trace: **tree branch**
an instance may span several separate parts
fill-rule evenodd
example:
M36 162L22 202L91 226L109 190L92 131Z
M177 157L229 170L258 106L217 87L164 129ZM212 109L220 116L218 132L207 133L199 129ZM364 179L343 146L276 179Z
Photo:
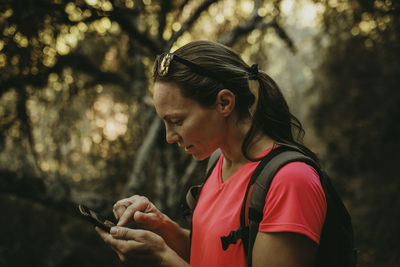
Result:
M184 32L185 32L194 24L204 10L205 11L212 4L218 1L219 0L206 0L197 8L193 14L182 26L180 30L175 33L167 43L166 48L167 46L167 50L171 50L172 46L180 36L182 36Z
M260 5L260 1L258 0L254 0L254 6L253 11L249 19L248 19L229 32L225 33L222 37L219 38L219 42L228 46L232 46L238 38L245 35L255 29L257 25L261 20L262 22L263 17L259 16L258 13Z
M280 24L279 24L277 16L273 18L273 20L269 22L263 22L264 18L258 15L259 1L254 1L254 9L251 17L246 21L242 23L232 30L226 33L219 38L219 42L228 46L232 46L236 41L236 40L250 32L255 29L264 29L270 27L272 27L280 38L282 39L294 54L297 50L294 43Z
M140 43L146 48L149 49L151 54L154 55L160 54L162 51L162 46L158 43L147 36L147 34L141 32L133 26L131 21L126 18L125 17L118 14L111 14L110 17L111 18L119 23L119 24L124 30L125 31L129 33L130 37L135 39Z
M100 82L116 84L122 87L127 88L129 87L129 81L123 78L122 76L115 73L107 72L103 72L99 69L97 65L92 63L89 58L81 54L75 53L71 53L67 55L59 58L56 64L52 67L46 69L40 73L36 75L31 74L29 75L19 75L5 81L0 81L0 96L4 93L10 88L15 87L19 87L20 84L30 84L39 87L43 87L47 81L47 78L50 73L61 73L65 66L70 66L75 70L79 70L85 73L91 74L96 82L94 83L102 83Z
M179 179L177 172L178 160L177 161L175 156L174 158L174 151L177 148L170 145L164 151L163 155L167 164L166 163L165 184L165 201L164 206L168 207L172 207L176 206L177 194L177 186L176 186ZM175 159L176 160L172 160L170 159Z
M286 44L292 52L292 53L296 53L297 51L297 49L292 40L288 35L284 29L280 25L277 20L274 20L271 26L272 26L277 34Z
M34 157L34 164L35 170L40 172L40 168L38 166L38 162L37 162L39 157L34 147L35 143L32 132L32 128L31 121L28 114L26 104L27 106L27 94L25 89L23 86L19 86L17 91L18 95L17 108L17 117L20 121L21 123L21 127L20 125L21 130L26 136L28 140L30 149Z
M226 33L219 38L218 42L219 42L228 46L232 46L239 38L249 33L253 30L257 28L264 28L272 26L272 23L263 23L258 25L257 23L259 22L261 18L257 17L258 18L252 18L248 21L240 25L239 25L231 31Z
M179 5L178 10L182 11L187 4L188 4L189 0L183 0L183 2Z
M196 168L199 164L196 160L192 159L190 163L187 167L179 183L181 188L182 188L187 185L187 184L189 180L192 176L196 169Z
M132 69L131 79L129 88L134 94L138 96L139 99L143 99L146 95L147 87L146 80L145 67L143 63L142 48L137 40L131 40L131 46L129 50L129 53L131 57L132 57L134 61L134 65Z
M145 47L149 49L152 54L159 54L161 50L161 45L150 38L148 36L146 33L141 33L133 24L134 18L136 18L140 11L133 10L118 6L114 4L114 9L109 12L102 11L92 7L92 6L86 4L85 8L92 11L92 15L90 20L99 19L108 16L112 20L118 22L122 29L129 34L130 37L138 41ZM84 20L88 21L89 19Z
M161 1L161 8L158 19L159 23L158 34L158 39L159 43L162 43L163 41L163 33L165 29L166 23L166 17L171 8L171 0L165 0Z
M152 151L155 144L158 136L161 129L161 122L160 118L156 115L155 115L146 137L143 142L138 151L135 157L133 169L131 174L125 187L122 197L126 197L132 194L137 186L141 184L145 178L145 175L143 174L143 170L147 161L152 155L151 151Z

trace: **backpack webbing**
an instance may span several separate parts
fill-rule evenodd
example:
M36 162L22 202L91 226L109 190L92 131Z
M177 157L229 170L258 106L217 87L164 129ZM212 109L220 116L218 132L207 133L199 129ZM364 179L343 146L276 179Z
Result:
M272 154L261 161L254 172L249 182L242 206L241 215L241 227L248 227L248 235L242 239L243 244L248 244L244 247L247 258L247 265L252 267L252 252L255 240L258 233L259 224L263 217L263 211L266 197L274 177L279 170L288 163L295 162L304 162L310 165L315 169L319 169L317 163L309 157L298 151L294 151L291 147L281 146L274 149ZM246 217L246 211L247 210L248 214Z
M294 147L285 145L282 145L270 151L260 162L257 166L251 177L247 187L241 210L240 223L240 227L234 230L227 236L221 238L222 247L225 250L232 244L236 243L241 238L247 258L247 266L252 266L252 252L259 225L262 219L266 196L275 175L281 167L291 162L303 162L311 166L318 172L327 202L327 212L322 232L315 266L338 267L356 266L357 258L356 251L354 248L353 232L350 217L340 198L331 184L328 176L322 171L317 163L312 159L304 154L298 149ZM210 159L207 171L206 181L217 161L220 155L220 151L213 154L213 160ZM199 193L201 188L196 192Z

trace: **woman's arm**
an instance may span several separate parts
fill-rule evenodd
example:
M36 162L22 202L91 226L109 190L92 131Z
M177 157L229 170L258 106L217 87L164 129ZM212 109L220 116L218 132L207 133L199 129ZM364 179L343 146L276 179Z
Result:
M159 228L153 231L163 237L168 246L172 248L178 255L188 262L190 257L190 231L186 229L182 228L175 222L165 215L165 219Z
M316 243L306 236L301 234L286 232L267 233L263 232L258 232L253 249L252 256L252 267L262 267L269 266L273 267L277 266L292 267L310 267L314 264L316 257L318 246Z

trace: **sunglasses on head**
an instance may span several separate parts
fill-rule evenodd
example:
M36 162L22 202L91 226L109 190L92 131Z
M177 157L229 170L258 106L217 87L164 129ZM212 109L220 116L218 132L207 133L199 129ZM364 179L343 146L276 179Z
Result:
M209 77L221 83L225 83L217 75L205 68L201 66L179 56L175 54L171 53L164 53L160 55L159 55L156 62L157 62L157 72L159 76L163 77L167 75L169 71L171 65L173 61L177 61L191 69L193 71L203 76Z

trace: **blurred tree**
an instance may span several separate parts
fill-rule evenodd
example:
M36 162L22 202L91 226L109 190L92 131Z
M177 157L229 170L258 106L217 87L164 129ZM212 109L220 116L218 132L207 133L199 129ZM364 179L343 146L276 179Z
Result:
M76 203L83 203L95 209L110 212L113 201L135 193L146 194L163 210L175 219L182 212L176 208L191 179L196 182L195 174L201 172L202 166L173 146L166 145L161 121L155 114L152 102L151 76L152 64L157 54L167 50L172 50L192 40L201 39L217 40L231 46L244 47L247 43L247 36L257 30L257 37L252 37L254 43L264 35L274 33L294 52L295 46L281 25L280 12L280 1L218 0L193 1L147 0L0 0L0 189L4 209L10 204L7 214L12 218L14 213L36 224L46 222L45 226L37 227L13 220L0 222L4 229L21 227L25 230L10 231L1 234L8 243L0 243L0 265L20 266L28 263L32 266L77 266L90 265L84 254L91 249L90 260L96 247L84 250L75 237L81 237L83 244L92 238L75 229L79 223L64 214L74 214ZM35 241L34 236L48 235L64 242L46 246L46 238ZM97 265L109 265L111 261L101 261L102 257L95 261ZM42 206L32 205L24 201L25 198L39 202ZM32 245L38 248L21 257ZM40 255L39 248L46 251Z
M156 55L166 50L173 50L184 43L197 38L220 39L224 44L231 45L255 29L273 28L284 41L294 50L294 45L279 23L279 1L264 4L259 1L149 1L120 1L93 0L81 1L42 0L38 1L2 1L0 22L3 30L0 42L0 83L2 102L0 127L1 131L0 139L3 152L0 161L3 173L2 191L43 201L49 204L85 201L98 208L105 209L104 195L96 195L112 184L111 197L115 198L146 191L165 209L176 205L177 184L185 185L197 166L175 148L164 144L162 126L153 109L151 99L151 68ZM26 191L21 185L38 184L42 190L41 194ZM205 20L217 20L219 27L211 27ZM75 192L77 187L71 186L72 181L79 183L80 192ZM93 187L93 178L99 178L102 182ZM180 174L184 174L183 180L179 180ZM241 6L235 9L233 4Z
M396 1L369 0L365 1L350 0L348 1L323 1L325 5L325 25L329 44L314 88L320 92L320 101L315 111L315 124L319 135L327 145L325 159L338 182L347 193L356 231L357 243L360 249L359 266L396 266L400 264L398 237L400 233L398 226L400 205L398 194L400 183L397 167L398 161L397 153L400 148L399 135L400 101L399 80L400 68L400 3Z

